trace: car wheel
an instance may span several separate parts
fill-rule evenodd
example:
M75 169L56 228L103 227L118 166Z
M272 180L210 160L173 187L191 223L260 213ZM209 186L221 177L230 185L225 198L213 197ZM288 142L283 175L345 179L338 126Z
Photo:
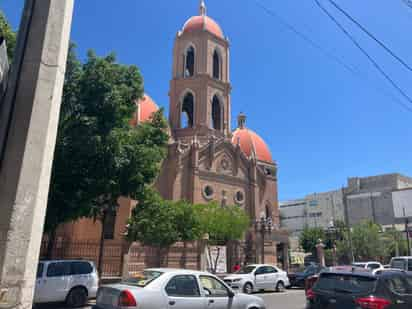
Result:
M285 290L285 286L283 282L281 281L279 281L276 286L276 292L284 292Z
M252 294L253 292L253 287L250 283L246 283L243 288L243 292L246 294Z
M66 299L66 303L68 307L77 308L83 306L87 303L88 299L87 291L83 288L79 287L72 289L69 293Z

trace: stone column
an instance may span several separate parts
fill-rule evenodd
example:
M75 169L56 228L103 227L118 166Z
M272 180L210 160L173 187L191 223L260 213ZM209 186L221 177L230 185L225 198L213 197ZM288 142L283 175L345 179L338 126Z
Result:
M318 262L322 267L326 266L325 259L325 249L324 251L325 246L319 238L318 244L316 245L317 255Z
M32 308L33 291L43 229L58 122L69 40L74 0L26 0L15 58L8 90L0 115L0 140L5 146L0 169L0 203L1 207L0 224L0 307L27 309ZM9 107L5 112L4 107Z

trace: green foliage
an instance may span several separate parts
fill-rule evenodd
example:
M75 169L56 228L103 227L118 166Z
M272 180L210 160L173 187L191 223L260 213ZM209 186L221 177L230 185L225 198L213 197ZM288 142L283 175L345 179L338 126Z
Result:
M212 243L224 243L230 240L240 239L249 226L250 220L244 210L236 206L221 207L217 202L212 202L205 205L200 204L195 206L196 210L200 219L201 230L204 235L208 233L209 239Z
M4 37L6 41L8 57L10 62L11 62L13 57L16 44L16 38L17 36L15 31L13 31L4 14L0 9L0 37Z
M325 239L325 234L323 229L321 228L313 228L305 227L301 234L299 239L300 245L306 253L307 252L314 253L316 250L316 246L320 238L323 242Z
M387 263L391 257L401 255L407 254L407 244L402 233L396 230L391 230L383 232L380 226L369 221L365 221L352 227L351 232L353 252L356 261L375 260L380 260ZM351 258L349 242L349 232L346 232L343 239L337 242L337 252L338 260L342 263L347 263L351 262Z
M382 250L379 233L381 229L380 226L371 222L364 222L353 227L352 232L352 242L354 250L354 255L359 260L372 260L382 255Z
M46 221L46 231L53 230L59 224L85 216L102 220L106 214L118 208L117 201L120 196L127 196L137 200L141 196L146 185L152 183L159 172L161 162L165 156L168 137L166 132L167 124L161 111L154 114L151 121L135 127L130 126L129 122L135 109L135 101L143 96L143 80L137 67L118 64L113 54L100 58L90 51L85 63L81 64L75 55L75 48L71 44L67 65L58 133Z
M168 247L179 240L179 234L176 219L176 210L173 203L163 200L157 192L151 188L147 188L142 194L137 206L133 210L132 215L129 221L127 232L127 238L131 241L139 241L144 245L160 247Z
M131 241L139 241L145 245L160 247L165 248L170 246L178 241L191 241L201 238L201 232L199 219L193 207L190 203L183 201L164 201L154 189L147 187L141 196L137 206L133 210L132 215L129 221L127 232L127 238Z

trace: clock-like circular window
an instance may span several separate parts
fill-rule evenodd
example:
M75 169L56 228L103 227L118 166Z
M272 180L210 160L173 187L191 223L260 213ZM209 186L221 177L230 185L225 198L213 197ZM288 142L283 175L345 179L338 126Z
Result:
M212 186L208 185L206 185L203 189L203 196L208 200L212 199L214 194L214 190Z
M238 204L243 204L245 199L244 193L241 191L237 191L235 195L235 202Z

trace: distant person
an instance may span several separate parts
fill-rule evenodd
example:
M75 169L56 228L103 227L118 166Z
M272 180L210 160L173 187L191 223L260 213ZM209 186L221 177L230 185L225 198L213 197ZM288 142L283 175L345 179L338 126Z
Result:
M241 266L239 262L235 262L237 263L233 266L233 271L234 273L238 272L241 268Z

